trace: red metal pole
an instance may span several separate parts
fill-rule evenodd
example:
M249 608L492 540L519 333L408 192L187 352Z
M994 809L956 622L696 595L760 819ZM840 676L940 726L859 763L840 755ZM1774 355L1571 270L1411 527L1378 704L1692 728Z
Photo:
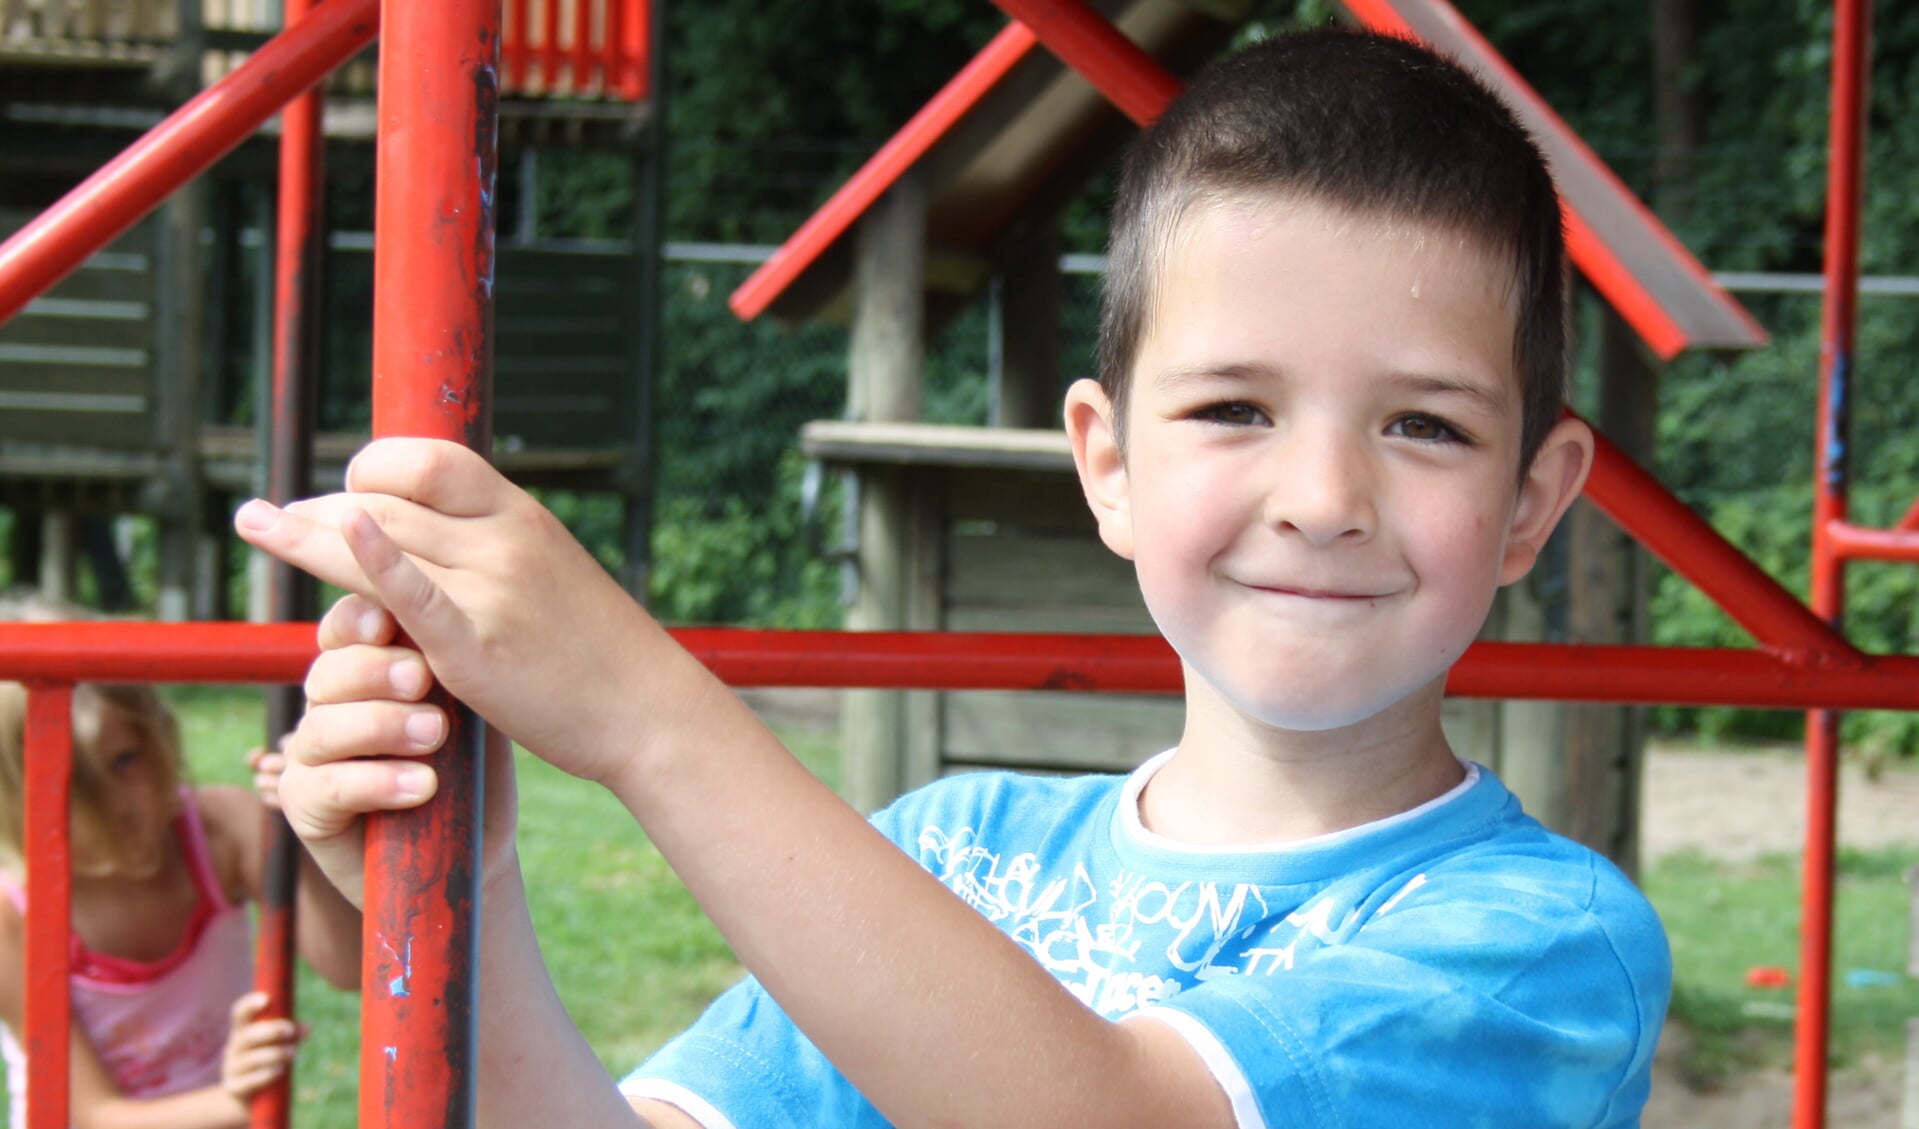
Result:
M1835 549L1833 529L1847 518L1851 403L1856 321L1865 121L1869 74L1870 0L1837 0L1833 36L1832 93L1825 243L1824 323L1816 430L1811 599L1813 611L1837 629L1843 618L1845 560ZM1794 1129L1821 1129L1825 1125L1830 1008L1839 713L1824 708L1808 714L1806 726L1807 772L1807 816L1802 898L1801 962L1795 1042Z
M505 0L503 11L502 42L502 89L517 92L523 90L526 79L527 41L528 31L526 0Z
M319 302L325 246L323 96L310 90L289 104L282 116L276 233L274 325L267 497L280 506L311 493L312 439L316 417L321 324ZM285 817L275 810L265 815L267 846L256 949L255 988L268 996L264 1017L290 1018L295 1014L296 886L301 848ZM284 623L311 622L318 608L312 578L276 560L269 560L267 579L272 620ZM250 1129L285 1129L289 1119L292 1079L287 1076L256 1093L250 1104ZM296 725L305 704L298 686L277 686L267 689L267 743L272 746ZM289 29L308 17L317 0L286 0L284 18Z
M1027 28L1064 63L1085 78L1137 125L1148 126L1183 89L1183 82L1116 29L1107 18L1080 0L993 0L996 5Z
M1919 500L1916 500L1897 524L1896 529L1910 531L1919 530Z
M1595 462L1585 488L1586 497L1669 566L1689 579L1761 644L1796 659L1812 656L1845 663L1858 654L1841 634L1813 612L1595 429Z
M28 860L25 953L25 1048L27 1056L26 1129L67 1129L69 1122L70 1049L69 940L71 913L70 800L72 683L30 682L25 738L25 809L24 848Z
M650 54L657 46L652 41L652 32L656 17L650 6L667 0L615 0L623 12L621 20L622 33L620 50L621 58L618 85L619 97L636 102L655 96L656 92L649 87L652 67Z
M1919 564L1919 530L1907 529L1882 530L1852 525L1844 521L1836 520L1825 526L1831 552L1839 561L1864 559Z
M592 91L591 68L594 55L592 39L594 0L573 0L574 36L570 53L570 93L577 98ZM610 4L615 0L603 0Z
M540 52L541 64L541 92L550 95L558 88L561 53L559 44L560 30L560 6L565 0L534 0L542 14L542 39Z
M0 325L153 209L164 198L218 160L286 104L373 41L380 0L335 0L320 7L312 18L270 40L234 71L187 103L0 246Z
M490 436L500 0L389 0L383 13L374 266L373 429L376 436L410 435L455 440L486 453ZM472 1126L474 1119L480 842L484 731L471 711L444 699L450 721L447 743L433 757L442 791L422 809L370 818L367 823L360 1125L372 1129Z

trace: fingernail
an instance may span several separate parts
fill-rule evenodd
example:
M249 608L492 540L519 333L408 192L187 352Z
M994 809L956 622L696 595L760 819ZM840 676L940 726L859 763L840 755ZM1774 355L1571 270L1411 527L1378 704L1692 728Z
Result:
M383 613L376 609L368 609L360 614L356 620L356 628L359 638L363 641L373 641L379 637L383 621Z
M409 801L420 799L426 795L432 783L432 772L423 766L412 766L401 770L396 777L396 785L401 799Z
M261 499L252 499L245 504L236 512L235 520L238 527L255 532L264 532L273 528L279 520L280 512L276 507Z
M390 683L395 692L405 697L414 697L421 693L425 687L426 673L424 665L418 660L409 658L396 661L391 665L389 673Z
M442 720L438 712L418 712L409 716L405 722L406 735L416 745L429 748L439 745L442 734Z

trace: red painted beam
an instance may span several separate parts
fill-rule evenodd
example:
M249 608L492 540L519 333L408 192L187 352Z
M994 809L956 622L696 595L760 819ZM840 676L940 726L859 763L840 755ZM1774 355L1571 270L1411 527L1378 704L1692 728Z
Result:
M998 7L1027 28L1063 62L1086 79L1135 124L1144 127L1153 123L1183 88L1183 82L1125 36L1101 14L1079 0L993 0Z
M729 685L1173 693L1181 688L1179 663L1171 649L1156 636L991 633L780 631L686 627L671 634ZM1790 662L1767 651L1478 642L1454 670L1447 691L1458 696L1748 706L1760 708L1919 708L1919 656L1842 655L1822 661ZM0 625L0 678L165 682L298 682L316 653L313 625L99 623Z
M373 365L373 435L441 438L463 443L485 454L490 448L501 0L386 0L383 14L375 213ZM436 689L435 698L448 711L448 740L429 760L442 783L432 802L412 811L374 814L366 819L359 1124L366 1129L465 1129L475 1122L478 999L479 857L485 736L478 717ZM556 40L542 45L549 67L561 61ZM557 31L557 0L548 0L548 32Z
M320 304L325 246L323 97L313 89L290 102L282 114L274 268L274 307L268 453L268 498L281 506L311 494L312 440L317 427L321 327ZM266 848L255 949L254 988L267 996L262 1018L295 1017L296 887L301 847L284 816L276 810L262 813ZM276 623L310 622L317 612L314 580L281 562L267 560L268 606ZM249 1129L287 1129L291 1106L291 1073L255 1093L249 1103ZM272 745L296 725L305 705L297 686L272 686L267 691L267 724L262 743ZM317 0L285 0L284 23L291 28L307 18Z
M1867 0L1838 0L1834 10L1824 266L1823 327L1817 408L1810 601L1814 612L1837 629L1843 618L1846 560L1834 539L1843 540L1848 508L1851 431L1864 156L1867 122L1871 3ZM1794 1129L1821 1129L1826 1124L1840 717L1832 708L1809 713L1806 724L1807 774L1805 847L1802 874L1800 972L1795 1038Z
M1015 23L1003 30L805 223L729 297L729 306L741 320L751 320L764 312L774 299L845 233L910 168L969 111L1033 48L1037 40L1025 26Z
M230 74L183 106L0 246L0 325L152 210L163 199L226 154L294 98L370 43L375 36L379 0L328 0L311 17L270 40Z
M1858 526L1840 520L1827 527L1827 543L1833 555L1840 560L1873 560L1919 564L1919 530L1909 529L1882 530Z
M69 944L71 913L71 866L69 822L72 751L71 715L73 691L72 683L28 682L29 699L25 732L25 819L23 848L32 863L27 872L27 916L25 924L25 1047L27 1059L26 1129L67 1129L69 1124L70 1048Z
M1595 429L1595 462L1585 487L1585 495L1656 556L1693 583L1762 645L1790 657L1818 656L1827 661L1848 661L1857 653L1848 642L1794 596Z

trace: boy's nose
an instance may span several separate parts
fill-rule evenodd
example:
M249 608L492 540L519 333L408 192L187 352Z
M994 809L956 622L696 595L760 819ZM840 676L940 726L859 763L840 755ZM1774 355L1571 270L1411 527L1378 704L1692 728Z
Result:
M1377 515L1373 500L1373 470L1369 457L1354 444L1335 438L1301 436L1287 444L1268 483L1265 520L1282 531L1296 534L1316 545L1329 545L1339 540L1367 540L1376 529Z

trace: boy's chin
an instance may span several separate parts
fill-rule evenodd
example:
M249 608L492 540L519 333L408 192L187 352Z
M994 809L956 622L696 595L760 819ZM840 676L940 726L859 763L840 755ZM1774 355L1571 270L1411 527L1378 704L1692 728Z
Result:
M1259 728L1292 733L1323 733L1352 728L1402 712L1410 699L1415 698L1426 682L1400 687L1369 686L1358 692L1349 686L1331 687L1292 687L1285 693L1247 694L1229 691L1221 696L1241 718Z

